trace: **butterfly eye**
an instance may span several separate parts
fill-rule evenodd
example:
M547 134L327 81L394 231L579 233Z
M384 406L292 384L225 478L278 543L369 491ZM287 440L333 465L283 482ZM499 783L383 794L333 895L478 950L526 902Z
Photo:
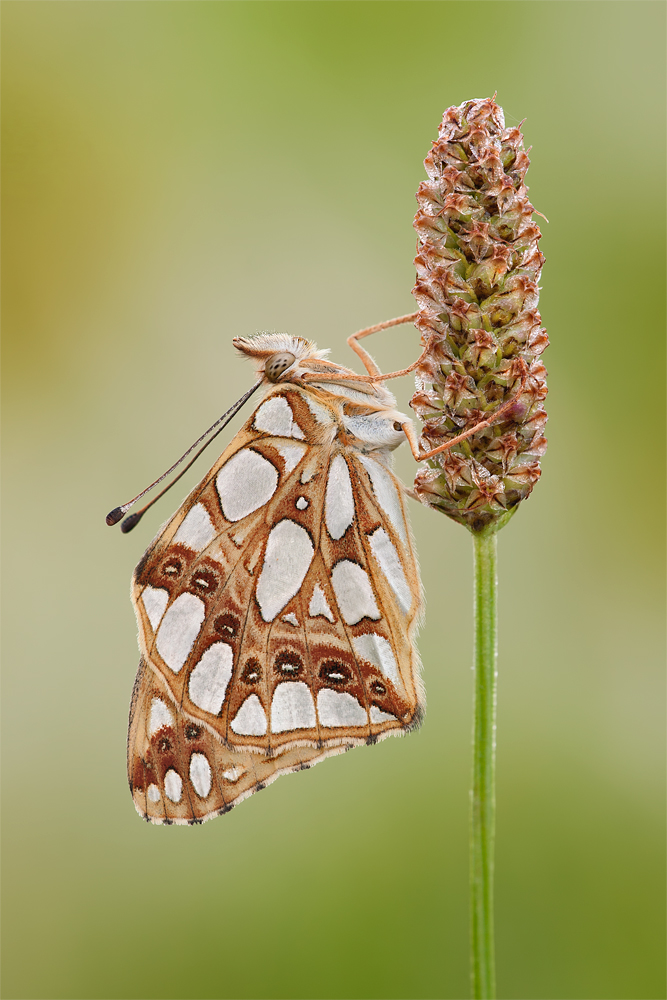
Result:
M393 426L394 430L398 432L403 430L401 422L395 421L393 424Z
M280 377L296 360L295 356L288 352L283 352L272 355L265 364L265 374L268 380L272 382L277 382Z

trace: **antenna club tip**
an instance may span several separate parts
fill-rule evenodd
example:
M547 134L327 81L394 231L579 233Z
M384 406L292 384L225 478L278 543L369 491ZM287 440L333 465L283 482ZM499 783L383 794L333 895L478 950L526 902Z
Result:
M121 533L129 533L139 522L142 516L142 512L137 512L125 518L121 525Z
M106 523L108 526L112 526L119 522L123 516L124 512L122 507L118 507L110 511L106 516Z

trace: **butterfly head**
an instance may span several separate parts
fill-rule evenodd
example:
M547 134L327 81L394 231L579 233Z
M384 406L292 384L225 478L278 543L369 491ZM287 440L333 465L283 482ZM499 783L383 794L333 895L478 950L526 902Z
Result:
M258 375L274 383L299 377L309 361L326 359L330 350L318 350L315 343L304 338L274 333L262 333L251 337L238 337L233 340L234 345L243 356L255 359L258 363Z

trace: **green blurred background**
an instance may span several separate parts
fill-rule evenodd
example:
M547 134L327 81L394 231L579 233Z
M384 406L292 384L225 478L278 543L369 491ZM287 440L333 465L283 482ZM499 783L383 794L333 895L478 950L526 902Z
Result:
M498 757L497 928L499 996L507 998L651 998L664 996L664 831L662 490L664 258L664 5L651 2L3 2L5 516L4 521L4 989L7 998L455 998L467 996L467 837L471 707L471 541L463 528L412 504L428 602L422 649L430 708L421 733L349 754L277 783L225 817L198 828L153 828L138 820L125 783L125 726L138 651L127 589L132 566L179 498L168 499L129 537L104 527L104 514L154 478L249 384L251 370L235 359L230 337L270 329L313 337L341 363L354 363L344 338L357 328L412 310L414 193L445 107L497 92L509 125L524 119L532 202L545 215L542 313L550 335L549 449L541 484L500 538L501 616ZM414 359L417 333L409 326L383 335L372 347L385 371ZM414 463L401 454L399 472L409 483ZM412 389L407 378L397 390L404 409ZM191 488L213 457L188 476Z

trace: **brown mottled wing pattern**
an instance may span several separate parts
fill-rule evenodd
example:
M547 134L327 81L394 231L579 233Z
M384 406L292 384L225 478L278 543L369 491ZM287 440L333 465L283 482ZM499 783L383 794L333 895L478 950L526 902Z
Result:
M203 727L187 719L172 702L162 680L141 659L132 698L128 739L128 778L136 809L142 817L155 824L191 824L203 822L224 813L283 774L306 769L328 756L346 751L350 747L345 746L323 749L303 747L293 749L273 758L226 748Z
M319 760L333 751L410 729L421 721L419 667L413 639L420 607L419 580L398 482L377 452L364 455L350 443L309 390L291 385L272 390L146 553L135 572L133 599L139 622L143 665L138 675L130 730L129 765L136 807L151 820L188 822L218 814L273 776ZM172 714L171 734L160 734L158 709L151 734L146 712L159 696ZM207 760L212 775L209 793L199 802L190 775L191 759L204 775ZM245 776L232 784L218 777L233 758ZM176 803L168 793L176 790L180 779L182 796ZM148 793L151 766L159 778Z

